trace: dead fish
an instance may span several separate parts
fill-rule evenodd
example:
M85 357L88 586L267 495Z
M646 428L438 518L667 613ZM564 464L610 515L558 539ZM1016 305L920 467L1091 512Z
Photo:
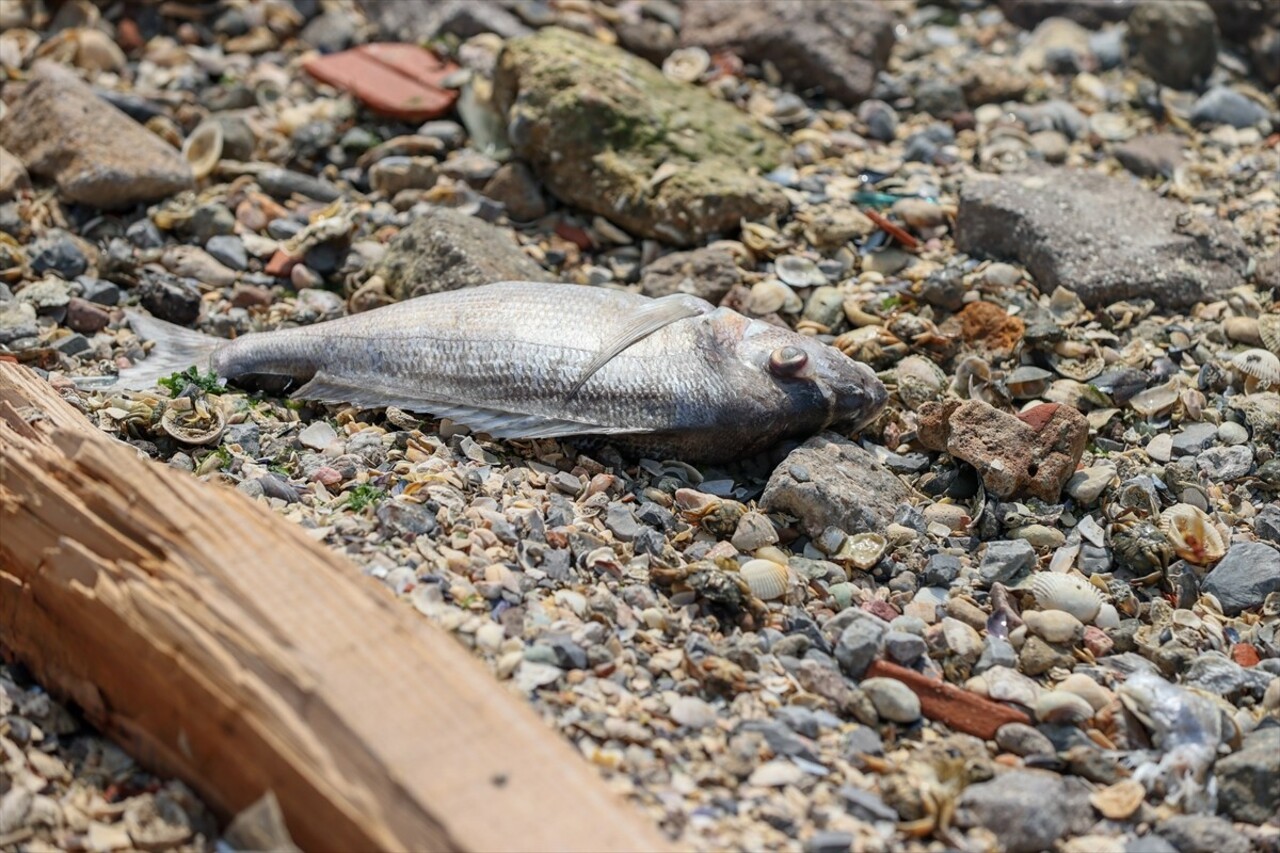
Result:
M286 376L305 383L292 395L301 399L374 408L393 406L449 419L498 438L602 437L632 452L670 455L703 462L721 462L762 451L784 439L805 437L828 427L855 431L880 412L887 391L870 369L824 343L683 294L654 299L628 292L570 284L503 282L470 289L432 294L328 322L223 340L131 312L129 321L138 335L156 342L148 359L120 373L117 386L151 388L159 377L195 365L229 381L252 375Z

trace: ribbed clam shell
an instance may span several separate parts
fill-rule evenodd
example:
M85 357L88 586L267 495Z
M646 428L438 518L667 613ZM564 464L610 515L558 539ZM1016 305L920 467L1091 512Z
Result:
M1280 357L1270 351L1258 348L1244 350L1231 360L1232 367L1241 373L1257 380L1260 389L1264 390L1274 385L1280 384Z
M1170 542L1177 556L1196 565L1208 565L1222 558L1226 550L1226 545L1221 534L1207 514L1192 504L1178 503L1164 511L1160 517L1160 527Z
M1268 313L1258 318L1258 332L1264 346L1272 353L1280 356L1280 312Z
M757 598L767 601L783 597L788 589L789 575L786 567L768 560L754 559L746 562L739 569L740 575Z
M1047 610L1061 610L1074 616L1082 622L1088 624L1096 617L1104 602L1101 592L1086 580L1075 575L1042 571L1032 576L1020 586L1031 591L1040 607Z
M222 156L223 144L223 136L221 125L216 122L204 122L196 128L183 144L182 153L189 165L195 178L199 180L211 174Z

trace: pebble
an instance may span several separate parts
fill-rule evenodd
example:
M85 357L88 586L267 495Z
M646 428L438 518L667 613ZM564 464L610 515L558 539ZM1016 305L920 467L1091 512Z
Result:
M1202 591L1216 596L1226 614L1236 614L1245 609L1259 606L1267 595L1280 590L1280 550L1268 544L1260 542L1239 542L1231 545L1222 559L1204 579L1201 585Z
M1267 110L1261 105L1235 90L1222 86L1215 86L1207 91L1195 102L1191 112L1191 120L1197 123L1213 125L1227 125L1237 128L1251 127L1260 124L1267 119Z
M220 234L209 237L205 244L205 250L210 256L223 265L233 271L245 271L248 267L248 255L242 239L237 236L229 234Z
M1249 474L1254 464L1253 452L1248 446L1242 444L1228 447L1213 447L1204 451L1197 456L1196 462L1201 471L1224 482L1233 482Z
M877 677L862 680L858 685L869 696L880 717L891 722L904 723L913 723L921 718L921 702L912 690L901 682L894 679Z
M841 632L835 646L834 655L844 673L854 679L859 679L874 659L879 655L888 627L883 621L869 614L854 614L859 617Z
M681 696L671 704L670 716L677 724L696 729L706 728L715 724L717 717L717 712L712 705L697 697L687 696Z
M1030 543L1022 540L989 542L978 566L978 575L984 585L989 586L996 583L1007 584L1023 573L1031 571L1037 563L1034 549Z
M295 194L320 202L332 202L340 197L340 190L329 181L288 169L275 168L266 170L257 176L257 182L264 191L277 198L286 199Z
M1002 750L1023 757L1038 755L1053 755L1055 750L1051 741L1034 727L1021 723L1008 723L1000 727L996 734L996 744Z
M1092 824L1092 811L1087 798L1087 789L1077 780L1038 770L1013 770L997 776L991 781L970 785L962 792L956 808L956 821L961 826L983 826L993 833L1007 853L1030 853L1053 848L1056 842L1070 832L1082 832Z
M1197 422L1188 425L1173 436L1172 443L1173 456L1188 455L1195 455L1209 446L1217 439L1217 426L1211 423Z
M88 264L87 259L77 243L70 234L59 229L51 229L46 235L31 246L29 252L31 269L40 275L51 273L65 280L72 280L86 271Z
M317 420L302 430L298 437L299 441L303 446L320 451L324 450L334 443L338 437L336 431L327 421Z
M10 344L18 340L34 337L38 331L36 310L34 306L26 301L0 302L0 344Z
M1107 487L1116 478L1116 467L1109 465L1100 465L1080 469L1073 474L1067 482L1064 488L1067 494L1084 506L1092 506L1097 502Z
M1193 2L1137 3L1127 22L1137 64L1159 83L1175 88L1183 89L1191 87L1194 82L1209 75L1216 61L1219 44L1217 27L1212 9L1205 3L1192 0Z

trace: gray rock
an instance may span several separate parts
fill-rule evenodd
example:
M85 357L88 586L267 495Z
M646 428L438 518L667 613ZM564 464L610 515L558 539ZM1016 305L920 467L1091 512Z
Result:
M300 40L323 53L335 53L343 50L352 45L355 35L355 19L348 11L335 9L318 15L306 24L299 34Z
M1064 489L1071 497L1085 506L1089 506L1096 502L1109 483L1116 477L1116 468L1111 465L1100 465L1081 469L1071 476Z
M814 833L806 840L803 847L804 853L847 853L852 847L855 839L852 833L844 831L828 830L821 830Z
M91 88L69 70L46 60L35 64L33 80L0 124L0 145L18 157L32 175L52 180L65 200L106 209L117 209L161 199L193 186L191 169L177 150L114 107L97 97Z
M433 534L440 529L434 513L424 505L407 501L391 499L380 502L375 510L375 516L384 530L396 535L413 537Z
M1140 837L1127 837L1124 849L1125 853L1179 853L1174 847L1158 835L1150 834Z
M1031 571L1037 563L1035 551L1032 545L1023 539L994 541L988 543L978 567L978 575L983 584L988 587L995 583L1007 584L1020 575Z
M1254 520L1254 532L1258 537L1280 545L1280 505L1272 503L1264 507Z
M784 191L754 171L767 172L783 160L783 140L732 104L716 98L705 89L668 80L655 66L618 48L558 27L550 27L508 42L500 55L494 77L494 101L506 115L509 140L515 153L532 167L552 195L605 217L634 234L684 246L699 243L714 234L736 231L742 219L755 220L790 209ZM660 167L671 173L654 181Z
M1011 668L1016 667L1018 660L1018 654L1008 640L988 635L983 640L983 649L978 661L974 667L974 674L979 674L997 666Z
M529 33L529 28L502 4L494 2L477 3L466 0L439 0L429 3L404 2L404 0L360 0L359 4L382 38L394 41L426 42L446 33L465 39L484 33L494 33L504 38L511 38Z
M1127 33L1124 27L1114 27L1090 34L1089 43L1090 49L1100 70L1108 70L1122 66L1127 56L1126 39Z
M230 235L235 233L237 223L234 215L231 210L222 204L213 203L200 205L193 213L191 219L184 228L199 242L204 244L216 235Z
M1007 723L997 730L995 740L998 747L1002 750L1023 757L1031 755L1053 755L1055 751L1053 744L1046 736L1032 726L1021 723Z
M762 511L783 513L797 518L806 535L816 537L829 527L836 527L850 534L881 530L892 522L899 506L907 502L910 494L907 488L870 453L853 442L830 433L824 433L809 440L789 454L771 475L759 503Z
M964 93L959 85L949 80L940 78L931 78L921 83L915 94L915 109L938 118L947 118L967 109Z
M48 231L28 248L29 261L32 271L38 274L52 273L65 280L70 280L84 273L87 267L88 261L76 240L68 232L55 228Z
M869 99L864 101L859 105L857 113L858 119L866 125L868 137L883 142L890 142L895 139L899 121L897 114L893 107L885 102L877 99Z
M1039 770L1015 770L998 775L990 781L967 786L959 798L955 818L957 825L964 827L984 827L994 833L1005 853L1031 853L1054 848L1057 841L1071 833L1081 833L1094 823L1085 786L1077 779Z
M1155 832L1167 841L1180 853L1248 853L1253 849L1249 840L1232 826L1230 822L1220 817L1208 815L1175 815L1155 823Z
M1176 88L1189 88L1198 80L1205 77L1213 70L1218 50L1218 28L1212 9L1205 3L1198 0L1162 0L1162 2L1138 4L1128 20L1132 49L1138 67L1150 74L1157 82Z
M1191 216L1184 205L1162 198L1128 180L1068 169L1045 169L1029 174L999 177L973 176L961 188L956 237L958 248L968 253L1017 258L1028 268L1040 289L1050 291L1060 286L1076 292L1087 305L1097 306L1128 298L1149 297L1165 308L1182 308L1210 298L1243 283L1250 256L1239 236L1223 223Z
M932 554L928 559L921 575L921 583L925 586L948 587L959 575L961 567L959 558L952 554Z
M260 452L260 428L257 424L250 422L239 424L228 425L224 439L225 444L238 444L245 454L256 459Z
M1280 728L1273 726L1256 732L1249 737L1240 751L1218 761L1214 768L1219 785L1219 802L1221 810L1236 820L1260 825L1280 813L1280 775L1277 771L1277 758L1280 754Z
M205 244L205 249L212 257L232 270L242 271L248 268L248 255L242 240L239 236L228 234L222 234L210 237Z
M701 248L683 252L675 252L661 257L644 267L641 276L640 287L645 296L660 297L675 293L689 293L717 305L733 287L742 281L742 271L731 253L723 249Z
M27 284L17 295L18 301L29 304L35 308L38 313L48 314L59 312L68 305L71 297L71 289L68 283L58 278L50 277Z
M1172 450L1175 456L1190 455L1196 455L1216 441L1217 435L1216 425L1205 422L1195 422L1188 425L1173 436Z
M871 700L881 718L893 722L908 724L919 720L921 716L921 702L913 691L900 681L890 678L870 678L862 681L859 686Z
M289 169L273 168L264 171L257 176L258 185L266 192L277 198L286 199L295 194L320 202L331 202L340 197L340 190L329 181Z
M113 282L88 276L81 276L76 279L81 288L81 297L87 301L100 305L111 307L118 304L120 296L119 287Z
M1086 116L1070 102L1055 99L1041 103L1018 107L1014 111L1015 115L1026 124L1028 132L1036 133L1053 130L1063 134L1073 140L1083 135L1088 129L1089 125Z
M912 665L924 655L927 650L927 645L923 637L910 633L892 630L885 636L885 648L888 658L897 663L907 666Z
M1175 134L1149 134L1136 137L1118 145L1113 149L1112 153L1126 170L1140 177L1155 177L1172 178L1175 169L1185 160L1184 150L1186 138Z
M1224 86L1215 86L1207 91L1197 100L1192 109L1191 120L1197 124L1216 125L1229 125L1236 128L1254 127L1267 119L1268 113L1264 107L1241 93Z
M92 345L88 339L82 334L76 333L58 339L52 347L67 356L74 356L79 355L91 349Z
M632 541L644 528L636 518L629 506L615 503L608 506L605 518L605 526L621 541Z
M1212 447L1199 454L1196 461L1199 469L1217 481L1231 482L1247 475L1253 467L1254 459L1253 451L1245 444L1228 447Z
M155 317L178 325L191 326L199 316L201 305L200 292L194 281L163 274L151 274L139 289L141 305Z
M1216 596L1227 614L1235 615L1243 610L1259 606L1268 593L1280 590L1280 551L1273 546L1262 542L1239 542L1231 546L1221 561L1204 579L1201 587L1202 591Z
M879 655L889 627L886 623L869 613L865 613L850 624L840 634L834 650L834 655L842 670L851 678L860 679L870 665Z
M667 56L679 47L679 37L675 27L665 21L642 18L638 20L623 20L614 27L620 44L630 52L639 56L660 67Z
M432 208L416 219L393 239L377 270L386 281L388 293L401 300L425 294L466 288L507 280L552 281L553 277L522 251L504 231L481 220L449 208Z
M511 220L521 222L528 222L542 217L547 211L547 204L538 181L526 164L517 161L500 166L486 184L484 190L485 195L502 204Z
M1243 667L1219 651L1207 650L1200 653L1182 678L1183 683L1229 699L1234 702L1247 695L1256 702L1260 702L1273 677L1260 669Z
M701 46L712 52L729 49L751 63L772 62L785 80L799 89L821 88L823 95L852 104L871 96L877 73L885 67L894 41L894 19L883 4L869 0L839 0L819 3L806 0L766 0L756 3L741 3L736 0L711 0L685 6L680 36L684 44Z

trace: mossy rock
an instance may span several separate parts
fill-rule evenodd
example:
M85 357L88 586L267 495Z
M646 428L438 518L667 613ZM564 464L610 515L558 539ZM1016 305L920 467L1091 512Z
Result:
M653 65L620 49L554 26L508 42L499 59L495 79L495 100L508 117L509 139L516 153L532 165L550 191L565 202L596 212L635 234L681 245L700 243L713 234L735 231L741 219L751 220L786 211L789 204L781 190L760 175L783 161L785 140L732 105L695 86L670 81ZM663 167L676 169L665 179L654 174Z

